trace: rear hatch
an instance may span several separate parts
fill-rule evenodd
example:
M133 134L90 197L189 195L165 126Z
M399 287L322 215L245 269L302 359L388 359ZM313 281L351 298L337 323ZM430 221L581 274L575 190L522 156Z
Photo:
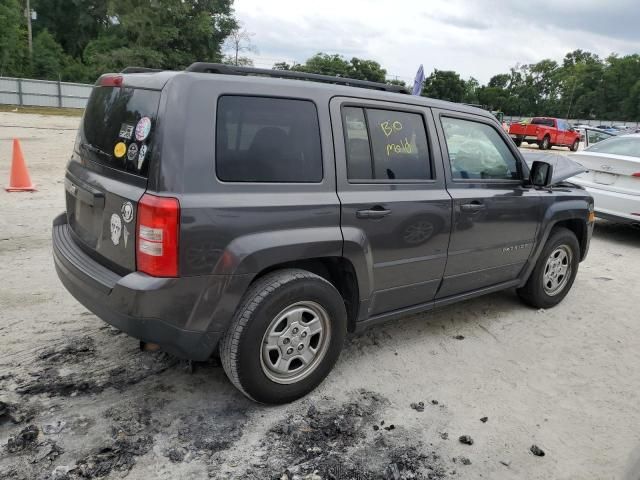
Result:
M135 231L138 202L146 190L148 178L149 166L154 148L154 141L160 96L160 90L132 88L122 84L122 76L102 77L90 96L78 133L72 156L65 175L66 207L69 224L77 243L93 258L123 275L136 269Z

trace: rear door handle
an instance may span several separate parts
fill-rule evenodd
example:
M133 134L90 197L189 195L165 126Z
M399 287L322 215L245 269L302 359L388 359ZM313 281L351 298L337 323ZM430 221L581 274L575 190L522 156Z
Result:
M478 202L471 202L473 203L463 204L460 207L461 211L469 213L476 213L482 210L486 209L486 205L482 203Z
M386 209L381 206L375 206L370 209L360 210L356 211L356 217L362 219L377 219L382 218L390 214L391 210Z

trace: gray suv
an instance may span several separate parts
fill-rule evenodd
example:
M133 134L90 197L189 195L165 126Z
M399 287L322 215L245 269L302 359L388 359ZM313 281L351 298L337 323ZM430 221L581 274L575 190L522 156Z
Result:
M538 308L551 308L566 296L587 253L593 226L593 199L581 188L553 177L553 165L536 161L530 170L515 145L489 111L405 94L401 87L327 76L196 63L180 73L133 68L100 77L90 97L65 174L66 211L53 221L53 253L59 278L72 295L103 320L143 342L152 342L180 357L199 361L218 354L229 379L247 396L262 403L286 403L307 394L323 380L338 359L346 334L385 321L514 286L525 303Z

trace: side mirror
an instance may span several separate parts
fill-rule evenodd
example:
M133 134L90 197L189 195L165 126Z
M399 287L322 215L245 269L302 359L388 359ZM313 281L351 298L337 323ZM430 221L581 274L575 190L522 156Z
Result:
M547 162L541 161L534 161L531 168L530 173L530 177L529 179L532 186L539 187L547 187L551 185L552 176L553 172L553 166Z

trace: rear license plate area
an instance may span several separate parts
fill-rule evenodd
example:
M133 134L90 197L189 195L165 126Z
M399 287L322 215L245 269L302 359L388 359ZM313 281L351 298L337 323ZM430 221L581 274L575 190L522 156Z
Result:
M618 175L605 172L595 171L593 178L594 183L605 185L610 185L614 183L617 179Z

